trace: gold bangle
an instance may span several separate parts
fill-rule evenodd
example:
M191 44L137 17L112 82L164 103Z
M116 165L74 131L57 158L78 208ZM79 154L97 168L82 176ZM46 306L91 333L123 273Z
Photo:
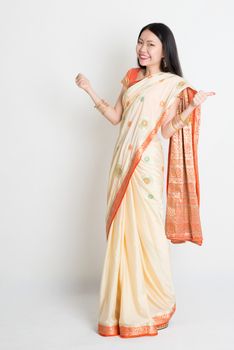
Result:
M178 115L180 116L179 117L182 122L186 125L188 125L190 121L191 113L184 121L181 117L183 113L182 113Z
M172 126L177 130L181 128L182 127L181 122L180 116L178 112L177 115L172 118Z
M109 105L105 100L101 99L99 103L98 101L98 103L94 105L94 108L96 108L103 114L104 114L106 109Z
M173 123L173 117L170 122L171 125L175 131L176 131L179 129L175 127Z
M95 106L93 107L98 109L101 105L105 105L106 107L110 105L104 100L102 98L99 103L98 101L98 103L94 105Z

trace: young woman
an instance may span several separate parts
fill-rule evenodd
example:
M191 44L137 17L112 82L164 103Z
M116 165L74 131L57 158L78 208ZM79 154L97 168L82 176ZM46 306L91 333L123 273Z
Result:
M202 234L199 215L199 183L197 157L197 147L200 117L200 105L215 92L197 91L183 78L173 34L167 26L161 23L152 23L142 28L138 36L136 48L138 66L128 70L122 80L123 87L114 107L98 97L92 88L88 79L81 73L76 76L76 84L88 93L95 103L95 107L114 125L120 124L119 135L117 139L110 168L107 199L106 228L107 246L100 291L100 299L98 333L104 336L132 337L158 334L158 329L166 328L176 308L176 301L170 263L169 242L178 243L189 241L202 245ZM164 162L163 151L159 136L159 129L164 138L169 139L167 191L166 225L163 221L163 207L162 198L163 194Z

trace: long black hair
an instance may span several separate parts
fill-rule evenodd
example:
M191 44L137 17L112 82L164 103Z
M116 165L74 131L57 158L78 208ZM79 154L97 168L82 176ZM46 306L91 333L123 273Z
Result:
M183 77L183 75L178 55L176 43L174 36L172 32L169 27L162 23L150 23L142 28L138 36L138 40L143 31L147 29L149 30L156 35L159 39L161 41L164 52L164 57L160 64L160 70L164 72L170 72L179 76ZM139 67L146 70L146 66L142 66L140 63L138 58L137 57L137 62ZM166 62L166 67L163 62L163 61Z

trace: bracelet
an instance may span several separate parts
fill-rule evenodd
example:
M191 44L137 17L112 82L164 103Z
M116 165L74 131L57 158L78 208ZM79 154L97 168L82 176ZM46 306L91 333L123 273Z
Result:
M182 113L178 115L180 116L179 117L182 122L186 125L188 125L190 121L191 117L191 113L184 121L181 117L183 113Z
M174 130L177 131L178 129L178 128L174 126L173 121L174 117L173 119L171 119L170 123Z
M97 108L103 115L107 107L109 107L109 104L103 99L101 99L99 103L98 101L98 103L94 105L94 108Z
M94 105L94 108L99 108L99 106L101 106L103 104L107 106L108 106L108 104L105 100L101 99L99 103L98 101L98 103Z
M176 131L184 126L189 124L191 115L189 115L184 121L181 117L183 113L179 114L179 112L175 117L171 119L170 123L174 130Z
M184 125L184 123L179 113L177 113L177 115L171 119L171 124L175 130L177 130L183 127Z

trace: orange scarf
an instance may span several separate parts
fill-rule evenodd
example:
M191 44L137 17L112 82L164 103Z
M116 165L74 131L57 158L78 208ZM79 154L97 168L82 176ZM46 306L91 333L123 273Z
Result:
M199 133L200 117L200 105L193 110L190 123L177 131L170 139L168 152L167 189L167 198L166 215L165 230L167 238L173 243L182 243L189 241L201 245L203 239L199 212L200 200L200 194L197 151ZM181 113L188 105L197 91L188 87L181 92L180 96L179 113Z

